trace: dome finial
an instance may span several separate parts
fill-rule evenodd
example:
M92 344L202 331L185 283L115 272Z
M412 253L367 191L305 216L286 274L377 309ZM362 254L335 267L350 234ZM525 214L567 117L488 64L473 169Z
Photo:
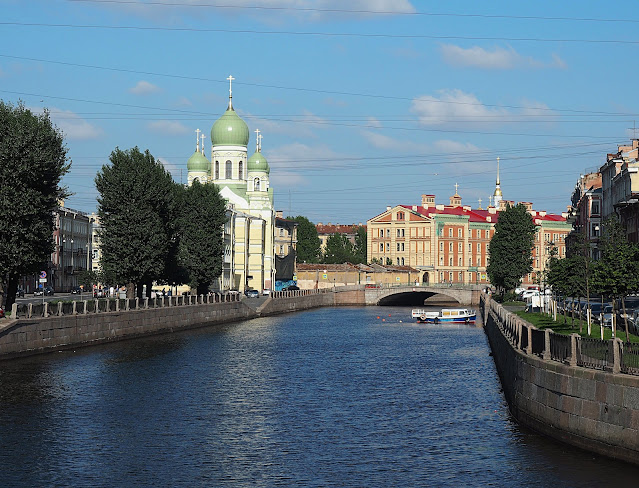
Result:
M230 75L227 79L229 82L229 104L228 108L229 110L233 110L232 103L232 82L235 78Z
M201 151L201 153L204 157L204 140L206 136L205 136L203 132L200 136L200 138L202 142Z
M259 134L258 137L258 151L261 152L262 140L263 137L262 134Z
M497 177L496 184L499 185L500 185L499 172L499 167L500 157L497 157Z
M199 152L199 148L200 132L201 132L199 128L195 130L196 134L196 152Z
M256 134L256 152L260 152L260 131L261 130L257 129L254 131Z

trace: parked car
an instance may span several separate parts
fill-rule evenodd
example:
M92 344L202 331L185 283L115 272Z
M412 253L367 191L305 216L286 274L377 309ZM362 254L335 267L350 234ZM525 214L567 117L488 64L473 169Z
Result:
M0 309L0 318L4 318L5 317L5 313L3 308L1 306Z
M71 289L71 293L74 294L80 294L82 291L81 287L77 286Z
M602 317L601 325L605 327L612 327L613 313L612 305L608 304L606 305L605 305L603 310Z
M19 297L23 297L25 296L25 292L23 288L19 286L16 292L16 298Z
M244 292L247 298L258 298L259 296L259 292L256 290L252 289L248 289Z
M300 288L296 285L290 285L284 288L283 287L283 291L293 291L300 290Z
M266 288L265 288L262 293L262 295L266 296L270 295L270 289Z

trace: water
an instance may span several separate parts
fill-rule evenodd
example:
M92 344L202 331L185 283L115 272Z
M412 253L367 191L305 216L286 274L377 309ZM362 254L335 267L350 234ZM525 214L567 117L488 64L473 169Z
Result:
M0 363L0 485L4 487L273 487L415 487L428 486L563 487L636 486L639 469L556 443L519 427L509 416L482 327L417 325L410 320L410 308L370 307L320 309L80 350Z

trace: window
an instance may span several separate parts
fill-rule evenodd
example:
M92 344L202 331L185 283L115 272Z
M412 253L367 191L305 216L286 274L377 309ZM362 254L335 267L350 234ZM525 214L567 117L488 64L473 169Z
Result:
M477 243L477 252L480 253L481 253L481 243Z
M380 252L383 252L384 250L384 244L382 243L380 243Z
M396 245L397 251L400 251L400 243L397 243Z
M396 232L396 236L399 237L400 237L401 231L400 233L400 229L397 229Z
M449 266L453 266L453 258L451 257L449 257Z
M461 268L462 264L462 257L459 257L458 260L458 266L460 266Z
M405 237L405 229L401 229L401 237Z
M452 227L450 228L449 229L449 237L453 237L453 231Z
M403 243L401 243L401 251L405 251L405 244Z
M390 237L391 231L391 229L386 229L386 236L389 237Z
M378 229L378 237L383 238L384 234L384 230L382 229Z
M238 171L238 176L241 181L243 178L243 162L241 161L239 162Z
M398 256L397 260L397 264L399 267L400 263L400 259Z
M469 253L472 252L472 245L470 242L468 245L468 251Z
M444 262L443 264L443 258L444 260L443 256L440 256L440 262L439 264L443 266Z
M453 250L453 243L451 242L449 242L449 252L452 252Z
M440 240L440 252L443 252L444 250L444 242L441 242Z
M397 215L397 220L404 220L404 213L402 212L398 212Z
M463 244L461 242L459 243L458 244L458 252L461 253L463 249L462 248Z
M229 160L227 160L225 164L225 179L232 179L232 162Z
M255 178L254 181L254 191L260 191L260 180L259 178Z
M485 230L485 236L487 239L490 238L490 230Z
M401 261L401 265L404 266L405 264L405 260L402 256Z
M472 257L469 257L468 264L469 267L472 267Z
M389 252L390 252L390 243L386 243L386 251Z
M591 214L595 214L595 215L600 213L599 208L599 202L597 201L593 201L592 203L591 210Z
M284 246L282 245L278 246L280 247L280 251L279 249L280 254L283 254L284 252Z
M219 161L215 161L215 179L218 180L219 178Z
M458 230L458 237L461 237L459 238L463 237L463 230L464 229L460 228Z
M463 272L460 271L459 274L459 281L462 282L463 280Z
M443 282L444 278L443 272L440 272L440 276L439 278L440 282Z
M599 237L599 232L600 228L599 224L593 223L592 226L592 237Z

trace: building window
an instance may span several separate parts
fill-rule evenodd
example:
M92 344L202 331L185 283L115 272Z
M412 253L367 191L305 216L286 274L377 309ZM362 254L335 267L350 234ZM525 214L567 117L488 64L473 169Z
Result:
M227 160L225 164L225 179L232 179L232 162L229 160Z
M405 244L403 243L401 243L401 251L405 251Z
M463 272L460 271L459 274L459 281L462 282L463 280Z
M488 239L490 236L490 232L489 230L485 230L485 237Z
M400 264L400 259L398 256L396 260L397 262L398 267Z
M599 224L593 223L592 226L592 237L599 237L599 231L600 229Z
M451 242L449 242L449 252L452 252L453 250L453 243Z
M402 212L398 212L397 215L397 220L404 220L404 213Z
M443 258L444 260L443 256L440 256L440 262L439 264L443 266L444 262L443 264Z
M390 243L386 243L386 251L389 252L390 252Z
M463 230L464 229L460 228L458 230L458 237L461 237L459 238L463 237Z
M219 178L219 161L215 161L215 179L218 180Z
M453 237L453 231L452 227L450 228L449 229L449 237Z
M472 267L472 257L469 257L468 264L469 267Z
M405 237L405 229L401 229L401 237Z
M391 231L391 229L386 229L386 236L389 237L390 237Z
M481 243L477 243L477 252L480 253L481 253Z
M382 229L378 229L378 237L383 238L384 234L384 230Z
M396 245L397 251L400 251L400 243L397 243Z
M461 253L462 251L462 245L464 245L460 242L459 244L458 242L458 252Z
M449 266L453 266L453 258L451 257L449 257Z
M399 237L400 237L400 229L397 229L396 232L396 236Z
M444 250L444 242L442 242L444 241L440 242L440 252L443 252Z
M239 163L238 169L239 175L239 179L242 180L243 178L243 163L241 160Z
M458 266L460 266L461 268L462 264L462 257L459 257L458 260Z
M405 264L405 260L402 256L401 261L401 265L404 266Z
M470 242L468 245L468 251L469 253L472 252L472 245Z
M439 278L440 282L443 282L444 278L443 272L440 272L440 276Z
M591 210L591 214L593 214L597 215L600 213L599 206L599 202L597 201L593 201L592 204Z
M384 244L382 243L380 243L380 252L383 252L384 250Z
M254 181L254 191L260 191L260 180L259 178L255 178Z

